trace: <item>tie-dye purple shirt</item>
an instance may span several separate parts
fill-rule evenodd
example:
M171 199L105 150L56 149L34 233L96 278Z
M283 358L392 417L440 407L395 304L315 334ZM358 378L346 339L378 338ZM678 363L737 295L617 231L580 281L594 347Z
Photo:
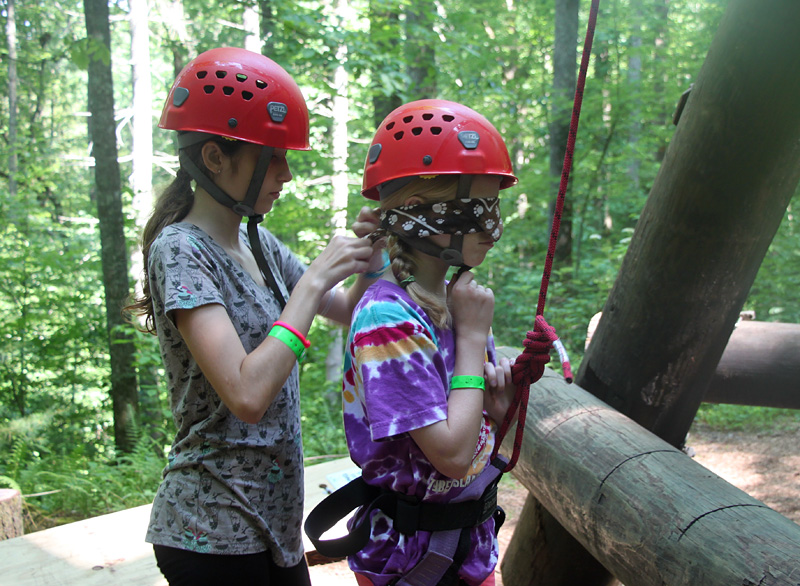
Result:
M462 492L486 466L494 446L495 425L485 414L471 469L463 479L452 479L438 472L409 435L410 431L447 419L447 400L455 359L454 332L435 327L422 308L415 303L401 287L381 279L368 289L354 311L345 358L343 388L344 422L349 451L367 483L418 497L428 502L448 502ZM377 509L372 514L371 540L363 550L348 559L351 569L370 578L375 586L383 586L410 571L427 551L431 533L420 531L409 537L394 531L391 520ZM494 531L494 523L492 519L473 529L470 553L459 571L461 576L469 585L478 585L494 570L498 557L498 546ZM494 349L490 339L488 346L493 361Z

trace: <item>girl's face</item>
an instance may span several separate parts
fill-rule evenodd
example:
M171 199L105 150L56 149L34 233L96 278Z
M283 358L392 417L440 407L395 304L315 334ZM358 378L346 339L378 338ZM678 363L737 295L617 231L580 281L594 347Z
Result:
M238 201L244 200L249 184L257 163L262 146L248 143L242 146L230 160L228 165L224 165L217 183L222 188L234 199ZM286 157L287 153L286 149L279 149L275 148L272 157L254 208L257 214L267 214L272 208L275 201L280 197L280 193L285 183L291 181L293 177Z
M494 246L495 242L488 232L483 231L464 235L462 246L462 256L465 264L474 267L479 266L485 259L489 251ZM469 197L474 198L497 198L499 193L500 178L489 176L474 176ZM428 237L441 248L447 248L452 237L448 234L441 234Z

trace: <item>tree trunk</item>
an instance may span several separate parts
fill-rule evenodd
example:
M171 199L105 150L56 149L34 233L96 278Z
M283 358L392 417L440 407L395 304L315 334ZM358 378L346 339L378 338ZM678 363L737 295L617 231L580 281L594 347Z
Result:
M0 488L0 541L22 536L24 533L24 529L22 509L22 498L19 490Z
M436 82L435 48L432 42L433 28L433 19L436 12L435 4L430 0L411 0L408 4L406 10L406 40L405 53L409 76L411 81L408 91L409 95L421 97L436 97Z
M628 154L628 176L632 192L638 194L640 189L640 178L641 156L637 148L642 131L642 85L641 81L642 73L642 23L643 17L641 3L635 3L631 8L631 26L630 37L627 44L629 49L627 79L630 98L630 107L626 109L628 140L627 150Z
M262 43L261 50L264 55L272 58L275 50L275 28L273 4L272 0L257 0L257 5L259 10L260 22L260 34Z
M17 68L17 40L15 14L15 0L7 0L7 20L6 25L8 60L8 80L7 84L8 92L8 150L9 154L8 161L8 201L14 201L17 193L17 180L16 176L18 168L17 146L17 89L18 85Z
M344 234L347 230L347 204L349 193L348 175L347 171L348 139L347 121L349 117L348 75L344 65L347 55L347 47L343 44L337 48L336 55L338 65L334 72L332 104L332 126L333 174L332 178L333 196L332 206L333 214L331 222L334 234ZM331 340L326 358L326 380L331 381L341 379L341 357L343 353L344 343L341 327L331 330ZM344 14L347 10L347 0L336 0L335 14Z
M369 6L369 14L370 26L369 37L371 45L376 54L381 57L392 53L397 43L397 39L401 38L401 28L397 6L388 7L386 2L377 0L371 0ZM373 69L372 76L373 98L374 126L378 127L387 115L402 104L402 98L394 92L387 92L380 80L382 71ZM376 66L381 61L376 59Z
M152 134L153 124L152 102L153 96L150 72L151 70L149 22L149 0L130 0L131 56L133 95L132 102L133 115L132 120L132 161L131 184L133 191L133 210L138 229L142 229L153 207L152 180L153 138Z
M136 413L138 409L135 364L135 349L131 333L121 314L121 309L129 297L128 268L128 254L123 231L124 221L114 119L113 87L111 70L109 16L106 0L84 0L87 35L91 40L108 51L106 63L96 51L89 62L88 81L88 102L91 116L89 126L95 172L95 184L101 243L101 253L111 372L111 396L113 405L115 442L118 450L128 452L132 450L135 440Z
M627 586L730 586L734 585L797 586L797 564L800 559L800 526L732 485L576 385L569 385L553 371L547 370L544 377L533 386L520 458L513 473L582 546L584 547ZM518 584L512 578L531 571L522 551L512 572L508 561L503 563L503 583L509 586ZM576 562L568 548L559 548L569 556L559 561L550 559L555 575ZM582 586L597 583L592 575L582 575L570 584ZM531 516L527 503L519 525L526 529ZM556 584L546 576L534 584L545 586ZM513 439L503 445L503 452L508 455ZM528 559L540 555L535 549L527 552Z
M579 0L555 0L555 36L553 54L553 84L551 117L549 126L550 138L550 158L549 162L551 191L553 198L551 213L554 211L563 167L570 125L573 101L576 87L576 53ZM569 196L565 201L554 259L560 264L569 264L572 254L572 202Z

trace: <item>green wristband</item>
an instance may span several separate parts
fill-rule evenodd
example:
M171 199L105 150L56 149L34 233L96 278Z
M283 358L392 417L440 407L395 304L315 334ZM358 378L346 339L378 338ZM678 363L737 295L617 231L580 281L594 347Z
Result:
M451 378L450 389L474 388L482 390L485 390L485 379L479 376L457 375Z
M284 343L293 351L297 358L298 363L302 361L305 356L306 349L301 340L292 332L280 325L275 325L270 331L268 335L278 339Z

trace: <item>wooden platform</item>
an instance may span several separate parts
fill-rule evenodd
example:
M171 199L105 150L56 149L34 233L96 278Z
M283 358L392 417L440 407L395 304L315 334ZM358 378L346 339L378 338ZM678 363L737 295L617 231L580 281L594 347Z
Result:
M52 586L69 585L92 586L119 584L149 586L166 586L166 582L157 568L151 545L144 541L151 505L146 505L65 525L0 542L0 586ZM348 457L305 468L306 514L334 488L336 478L357 471ZM315 558L312 545L306 539L305 544L310 564Z

